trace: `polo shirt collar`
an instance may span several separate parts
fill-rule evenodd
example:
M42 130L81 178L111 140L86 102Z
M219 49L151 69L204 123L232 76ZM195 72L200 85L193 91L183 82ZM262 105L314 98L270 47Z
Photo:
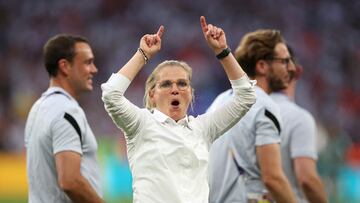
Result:
M60 93L67 97L71 100L76 101L69 93L62 88L60 87L49 87L46 92L43 93L44 97L45 95L48 96L55 93Z
M281 92L275 92L271 94L271 96L278 99L282 101L286 100L287 101L293 102L285 93Z
M261 96L268 95L262 88L256 85L255 87L255 91L257 95Z

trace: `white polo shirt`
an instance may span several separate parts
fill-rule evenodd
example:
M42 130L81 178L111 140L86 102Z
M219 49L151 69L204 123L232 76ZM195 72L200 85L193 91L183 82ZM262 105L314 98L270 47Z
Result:
M26 124L25 131L25 141L27 160L27 173L29 188L29 203L70 203L72 202L58 185L58 180L55 161L55 154L62 151L73 151L82 155L81 160L81 173L89 182L98 195L102 197L102 190L100 182L100 172L97 159L97 143L92 131L88 123L84 112L75 99L70 96L64 89L57 87L51 87L37 100L30 110Z
M257 101L240 121L232 128L212 144L210 151L209 171L210 173L210 203L244 202L246 198L244 195L248 197L254 194L262 194L266 189L261 180L261 173L257 159L256 152L256 147L267 144L280 143L280 137L281 125L279 108L264 90L255 85ZM232 90L227 90L216 98L208 110L210 112L217 110L228 103L234 96Z
M285 94L281 93L274 93L270 95L279 106L282 118L283 118L283 129L281 134L282 140L281 144L282 162L284 171L296 195L297 201L299 203L308 203L302 191L297 182L295 173L294 172L293 159L300 157L307 157L315 160L317 159L316 144L316 126L315 121L312 115L306 110L302 108L289 99Z
M191 116L187 116L177 122L166 115L155 109L152 113L146 109L141 109L130 102L124 97L124 93L130 83L128 79L120 74L113 74L110 78L107 83L102 84L103 95L103 99L106 109L116 125L124 131L127 145L128 157L133 178L133 203L204 203L208 202L209 189L208 182L208 153L210 143L232 126L244 115L255 101L254 89L251 81L245 76L237 81L231 81L234 89L235 95L234 99L218 111L211 113L201 115L195 118Z

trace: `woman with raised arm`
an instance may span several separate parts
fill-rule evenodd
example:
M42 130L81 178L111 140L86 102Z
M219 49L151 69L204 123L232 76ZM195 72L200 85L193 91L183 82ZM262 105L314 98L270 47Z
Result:
M161 39L165 28L161 26L156 34L148 34L141 37L139 49L133 56L117 73L112 75L106 83L102 84L103 100L107 111L117 126L124 131L127 145L128 157L133 178L133 202L150 203L183 203L194 202L201 203L208 202L209 189L208 182L208 159L209 147L212 142L240 120L256 100L254 92L254 82L250 81L235 59L227 45L225 34L222 29L207 23L202 15L200 21L203 33L208 45L215 53L223 67L231 83L234 93L233 100L217 111L193 117L187 115L189 106L192 101L194 91L191 85L192 71L188 64L184 62L173 60L162 62L155 68L146 81L144 101L146 108L142 109L136 106L124 97L124 93L131 82L147 61L151 59L161 48Z

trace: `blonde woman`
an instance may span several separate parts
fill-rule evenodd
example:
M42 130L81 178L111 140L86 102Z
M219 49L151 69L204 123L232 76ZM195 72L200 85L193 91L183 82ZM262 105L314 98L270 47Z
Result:
M196 117L186 115L193 96L193 90L191 86L192 70L185 62L175 61L165 61L157 66L146 81L146 92L144 97L146 108L142 109L133 104L124 97L124 93L131 82L144 65L161 49L161 38L165 29L161 25L157 33L144 35L141 39L139 49L127 63L102 86L105 107L115 124L124 131L127 144L128 157L133 178L133 202L160 203L160 202L169 203L208 202L209 189L208 182L208 154L211 143L241 119L255 101L254 84L246 75L235 59L227 45L225 34L222 29L207 23L203 15L200 19L202 29L206 42L216 55L223 67L232 85L235 97L226 105L214 113L200 115Z

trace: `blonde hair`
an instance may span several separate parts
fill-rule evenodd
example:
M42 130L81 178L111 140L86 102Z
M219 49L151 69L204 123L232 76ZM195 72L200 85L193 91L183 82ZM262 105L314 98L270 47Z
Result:
M165 67L179 67L183 68L186 72L188 76L189 81L191 81L192 77L192 69L187 63L183 61L171 60L167 60L163 62L157 65L157 66L148 77L146 81L145 87L144 102L144 107L150 110L156 107L154 103L153 105L150 100L149 95L150 91L154 89L158 80L158 75L161 70ZM194 99L194 90L191 86L192 98L193 101ZM191 106L192 104L194 102L191 102Z

